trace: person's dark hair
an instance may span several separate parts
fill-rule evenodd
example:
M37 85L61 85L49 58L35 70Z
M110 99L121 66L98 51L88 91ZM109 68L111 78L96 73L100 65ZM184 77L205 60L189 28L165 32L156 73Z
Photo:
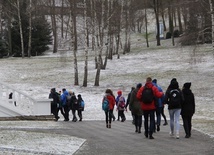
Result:
M152 78L151 77L147 77L146 82L152 82Z
M105 93L108 94L112 95L113 96L114 96L112 90L110 89L106 89Z
M63 92L67 90L65 89L64 87L62 90Z

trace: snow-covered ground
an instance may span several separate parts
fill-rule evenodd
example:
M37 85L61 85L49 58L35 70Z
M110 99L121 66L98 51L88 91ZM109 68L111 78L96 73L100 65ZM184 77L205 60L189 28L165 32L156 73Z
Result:
M93 57L89 56L88 69L88 87L82 87L84 68L84 58L82 55L83 51L78 51L78 60L79 80L80 86L73 86L74 80L73 56L70 51L62 51L57 54L47 52L44 56L28 58L9 58L0 60L0 80L23 92L27 93L35 98L47 98L51 88L55 87L58 91L64 88L73 91L77 94L81 93L86 103L85 110L83 114L83 120L104 120L104 114L101 108L101 101L106 89L111 88L116 96L117 90L122 90L126 98L132 86L136 86L137 82L145 83L145 79L149 76L157 79L159 84L165 91L168 86L172 78L176 77L180 87L186 82L192 82L192 90L195 95L196 103L196 112L193 118L193 128L210 135L212 138L214 135L214 84L214 54L211 45L203 45L196 47L183 47L177 46L173 47L170 40L161 40L162 46L156 48L156 42L150 42L150 48L146 48L145 43L140 35L132 35L133 42L132 46L132 50L129 54L121 55L120 59L113 58L113 60L108 60L107 69L101 71L100 84L99 88L94 86L94 82L96 71ZM0 149L22 149L27 150L26 153L35 153L39 146L45 152L50 152L55 150L41 147L44 141L50 141L55 145L58 141L57 135L52 135L41 133L26 133L28 132L10 130L22 127L28 128L32 127L30 122L1 122L0 127L5 130L1 130ZM62 139L71 143L70 147L76 150L85 141L71 136L70 139ZM39 122L34 125L38 128L52 128L57 127L57 122L46 122L43 124ZM37 137L43 137L42 141L35 141L29 147L28 143ZM131 119L130 110L126 113L127 119ZM168 117L167 105L164 112ZM75 146L71 144L72 139L75 139ZM65 154L59 151L54 154ZM27 138L28 134L32 134L31 138ZM68 154L72 154L72 149L70 149ZM11 129L6 130L5 126ZM89 52L91 56L94 53ZM63 119L58 120L63 122Z

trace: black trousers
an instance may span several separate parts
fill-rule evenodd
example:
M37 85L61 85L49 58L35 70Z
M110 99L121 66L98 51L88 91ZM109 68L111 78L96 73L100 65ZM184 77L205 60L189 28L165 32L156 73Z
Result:
M144 124L145 134L148 135L148 133L151 137L152 136L154 129L154 122L155 124L154 114L155 110L145 110L144 113ZM150 122L149 124L149 120L150 118Z
M118 111L119 118L120 116L123 121L125 118L124 110L118 110Z
M63 108L65 113L64 112L64 117L67 122L69 119L69 115L70 107L67 105L66 104Z
M113 112L113 110L107 110L109 111L105 111L106 120L106 124L111 124L112 120Z
M192 121L192 115L189 115L185 116L187 115L182 115L183 125L185 132L187 136L191 136Z
M136 129L139 129L140 131L142 124L142 115L134 115L135 119L134 120Z
M81 120L82 118L82 110L78 110L78 115Z

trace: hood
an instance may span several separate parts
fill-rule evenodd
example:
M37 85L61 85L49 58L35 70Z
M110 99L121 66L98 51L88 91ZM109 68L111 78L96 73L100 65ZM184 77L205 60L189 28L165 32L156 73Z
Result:
M182 91L184 95L185 94L188 95L192 93L191 89L185 89L185 87Z
M170 85L170 88L174 89L178 89L179 87L179 85L177 81L172 81Z
M56 89L54 88L51 89L52 92L56 92Z

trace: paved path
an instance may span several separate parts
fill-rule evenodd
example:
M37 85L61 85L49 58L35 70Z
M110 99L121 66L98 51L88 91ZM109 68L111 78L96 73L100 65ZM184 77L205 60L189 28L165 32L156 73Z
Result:
M86 139L85 143L81 146L79 150L74 153L74 155L149 155L167 155L171 154L176 155L214 155L214 139L210 138L210 137L195 130L192 131L192 137L188 139L184 138L185 134L181 125L180 132L180 139L176 139L169 136L169 125L165 126L161 126L160 132L154 133L154 139L152 140L145 138L144 134L135 133L135 128L130 121L120 122L118 121L112 122L112 128L110 129L105 127L105 121L97 121L67 122L61 121L53 122L58 128L21 128L16 130L28 131L32 132L47 133L51 134L54 133L76 137ZM33 154L38 152L30 152Z
M123 123L118 121L112 122L112 129L105 128L105 121L94 121L72 122L65 122L61 121L59 122L55 122L60 124L62 128L60 129L55 129L43 132L52 132L61 134L65 134L82 138L87 139L85 143L81 147L74 155L135 155L146 155L150 154L155 155L167 155L171 154L176 155L214 155L214 139L195 130L192 131L192 137L188 139L184 138L185 135L183 130L183 126L181 126L180 131L180 139L176 139L169 136L169 125L165 126L161 126L160 132L154 133L154 139L153 140L145 138L143 131L141 134L133 132L135 131L134 125L132 125L131 121L126 121Z

